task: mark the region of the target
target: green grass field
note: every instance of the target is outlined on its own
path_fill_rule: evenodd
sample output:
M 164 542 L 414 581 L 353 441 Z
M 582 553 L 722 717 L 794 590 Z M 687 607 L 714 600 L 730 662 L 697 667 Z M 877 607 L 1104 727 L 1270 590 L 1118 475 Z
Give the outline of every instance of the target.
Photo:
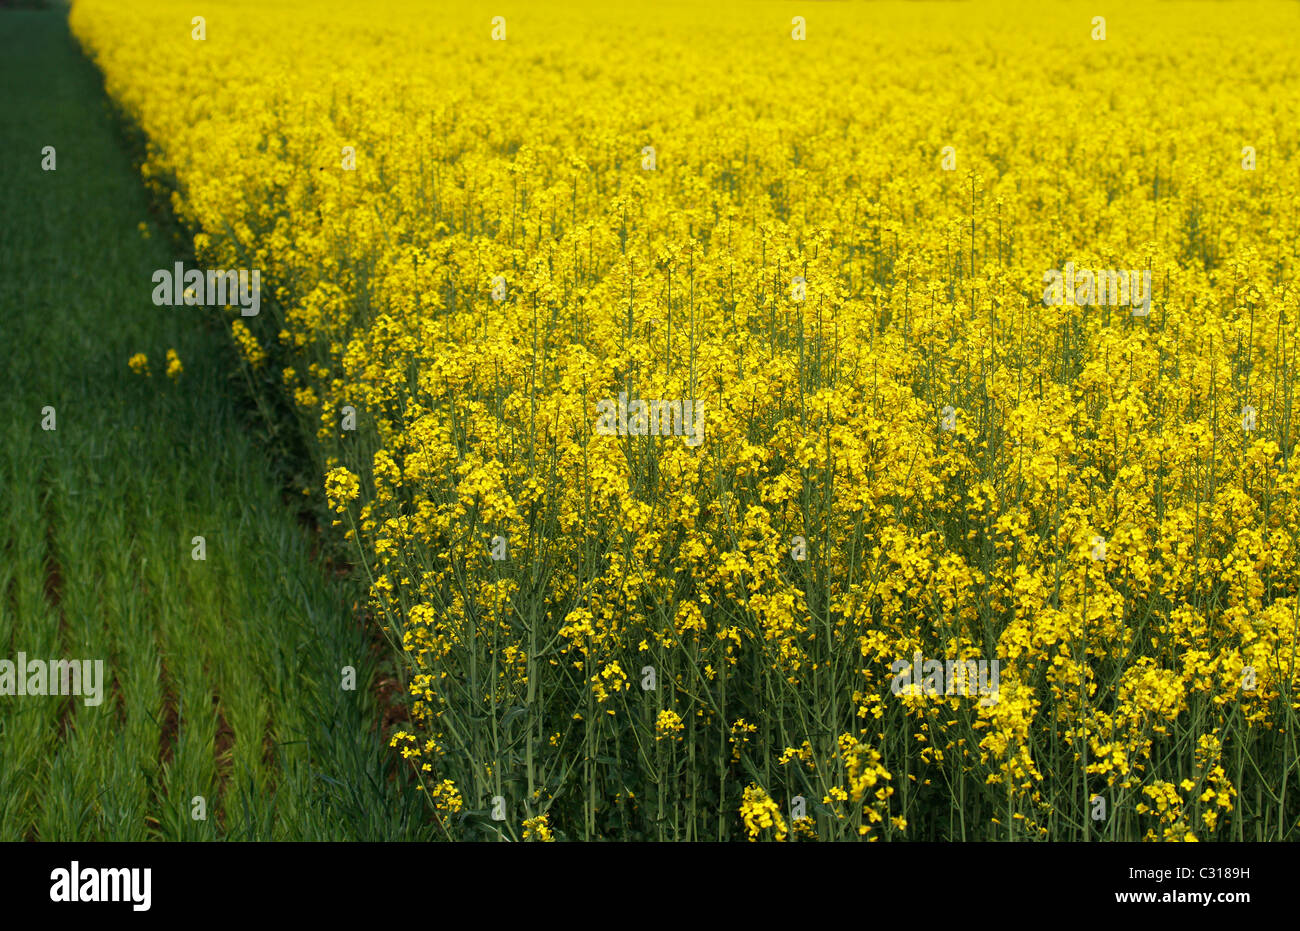
M 0 176 L 0 304 L 5 362 L 0 369 L 0 640 L 0 659 L 103 659 L 103 703 L 89 707 L 77 696 L 0 695 L 0 840 L 293 839 L 422 839 L 418 795 L 399 777 L 379 732 L 372 647 L 351 609 L 356 588 L 312 560 L 312 535 L 288 503 L 260 421 L 241 395 L 238 360 L 217 308 L 154 307 L 150 274 L 180 259 L 160 234 L 97 75 L 69 37 L 63 11 L 0 10 Z M 174 347 L 185 369 L 174 382 L 164 375 L 164 353 Z M 146 352 L 152 376 L 133 373 L 127 359 Z M 56 170 L 42 170 L 43 147 L 56 148 Z M 344 666 L 356 668 L 356 690 L 342 689 Z M 194 536 L 206 539 L 206 560 L 192 559 Z M 203 797 L 207 819 L 195 820 L 193 798 Z M 55 430 L 43 429 L 46 407 L 54 408 Z

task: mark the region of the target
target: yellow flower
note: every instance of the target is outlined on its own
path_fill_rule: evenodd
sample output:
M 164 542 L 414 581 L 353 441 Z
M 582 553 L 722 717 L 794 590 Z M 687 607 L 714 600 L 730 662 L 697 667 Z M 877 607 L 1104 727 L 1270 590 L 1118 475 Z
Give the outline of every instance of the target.
M 679 714 L 672 710 L 665 709 L 659 712 L 656 723 L 656 741 L 675 737 L 679 739 L 684 726 Z
M 544 842 L 553 842 L 554 838 L 548 823 L 548 814 L 544 813 L 532 818 L 523 820 L 523 836 L 524 840 Z
M 261 347 L 256 338 L 241 320 L 235 319 L 231 326 L 233 336 L 240 347 L 246 361 L 254 368 L 258 368 L 266 360 L 266 353 Z
M 357 499 L 360 493 L 360 484 L 357 476 L 344 467 L 337 467 L 327 474 L 325 482 L 325 491 L 327 499 L 331 508 L 340 513 L 346 512 L 348 503 Z
M 784 841 L 788 833 L 785 821 L 776 803 L 758 786 L 751 783 L 744 791 L 740 812 L 749 840 L 756 841 L 762 831 L 771 829 L 775 840 Z

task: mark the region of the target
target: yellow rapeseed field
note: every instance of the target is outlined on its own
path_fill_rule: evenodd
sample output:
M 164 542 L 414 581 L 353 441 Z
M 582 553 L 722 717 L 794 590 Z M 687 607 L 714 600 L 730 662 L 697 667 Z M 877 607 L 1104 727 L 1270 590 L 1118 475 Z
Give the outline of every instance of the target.
M 1300 812 L 1296 765 L 1300 542 L 1295 455 L 1300 233 L 1300 10 L 1295 3 L 785 3 L 417 2 L 76 0 L 70 22 L 148 146 L 141 173 L 178 218 L 202 267 L 261 269 L 263 313 L 231 322 L 254 383 L 289 400 L 316 441 L 318 485 L 369 584 L 371 612 L 408 672 L 410 719 L 390 739 L 419 774 L 440 828 L 451 839 L 1295 839 Z

